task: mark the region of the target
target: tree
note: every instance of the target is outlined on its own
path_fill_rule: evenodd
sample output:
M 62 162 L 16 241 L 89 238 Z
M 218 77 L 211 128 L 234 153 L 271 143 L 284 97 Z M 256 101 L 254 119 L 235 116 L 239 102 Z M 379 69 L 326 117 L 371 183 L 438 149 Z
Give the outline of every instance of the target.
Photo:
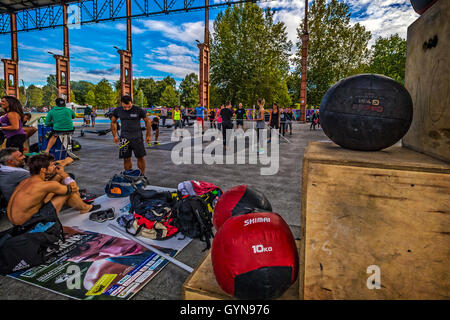
M 264 10 L 251 2 L 227 8 L 227 10 L 218 14 L 213 26 L 214 32 L 211 44 L 211 86 L 214 86 L 215 93 L 223 103 L 229 99 L 234 105 L 240 102 L 247 106 L 255 104 L 258 97 L 264 97 L 269 105 L 282 95 L 275 90 L 288 90 L 282 83 L 288 75 L 289 65 L 289 53 L 292 44 L 287 39 L 286 27 L 283 22 L 274 23 L 274 12 L 269 9 Z
M 185 76 L 185 78 L 181 81 L 180 86 L 180 101 L 182 106 L 188 107 L 192 107 L 197 105 L 199 98 L 199 91 L 198 93 L 199 83 L 196 73 L 192 73 Z
M 134 104 L 142 108 L 144 108 L 148 106 L 148 103 L 146 98 L 144 94 L 142 89 L 139 89 L 136 95 L 134 95 Z
M 47 76 L 47 83 L 42 88 L 42 105 L 48 107 L 55 105 L 55 101 L 57 97 L 56 79 L 56 75 L 50 74 L 52 75 Z
M 369 50 L 367 46 L 371 36 L 370 31 L 366 31 L 364 27 L 358 23 L 351 25 L 349 8 L 348 4 L 335 0 L 314 0 L 310 6 L 308 26 L 309 32 L 308 54 L 307 95 L 308 103 L 316 105 L 320 104 L 322 97 L 330 87 L 340 79 L 362 72 L 369 59 Z M 303 21 L 297 31 L 299 41 L 297 44 L 298 50 L 293 61 L 296 67 L 296 73 L 300 75 L 301 69 L 301 46 L 302 48 L 301 36 L 303 32 Z
M 116 96 L 113 91 L 112 87 L 106 79 L 101 79 L 95 87 L 94 93 L 95 95 L 95 106 L 100 109 L 107 109 L 115 106 L 116 104 Z
M 95 89 L 93 90 L 89 90 L 86 95 L 84 100 L 86 104 L 94 106 L 96 103 L 96 99 L 94 91 Z
M 171 85 L 167 85 L 161 95 L 161 97 L 159 101 L 159 105 L 164 106 L 172 107 L 178 104 L 178 94 L 175 90 Z
M 397 33 L 386 38 L 379 37 L 371 49 L 371 58 L 370 63 L 367 69 L 367 72 L 381 74 L 392 78 L 404 84 L 405 74 L 406 52 L 406 39 L 401 38 Z
M 30 85 L 27 89 L 27 96 L 28 106 L 31 107 L 38 107 L 42 106 L 42 101 L 43 95 L 42 90 L 34 85 Z
M 75 96 L 74 102 L 76 100 L 79 104 L 83 105 L 87 103 L 86 100 L 86 96 L 88 92 L 92 90 L 93 92 L 95 89 L 95 85 L 90 82 L 86 81 L 72 81 L 70 82 L 71 88 Z

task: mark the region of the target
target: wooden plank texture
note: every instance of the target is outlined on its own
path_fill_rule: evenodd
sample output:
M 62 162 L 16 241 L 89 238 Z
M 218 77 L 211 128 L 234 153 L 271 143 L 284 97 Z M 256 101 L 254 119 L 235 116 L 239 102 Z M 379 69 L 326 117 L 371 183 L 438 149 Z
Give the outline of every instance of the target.
M 403 145 L 414 150 L 425 153 L 450 162 L 450 53 L 450 1 L 441 1 L 436 3 L 413 23 L 409 26 L 407 36 L 407 53 L 405 77 L 405 85 L 412 97 L 414 113 L 412 125 L 403 140 Z M 424 49 L 424 43 L 437 36 L 437 43 L 435 47 Z
M 336 149 L 330 152 L 330 143 L 313 143 L 308 146 L 303 164 L 302 222 L 301 222 L 303 246 L 300 255 L 300 297 L 306 299 L 450 299 L 450 182 L 449 165 L 427 156 L 399 147 L 391 147 L 387 153 L 367 153 L 365 158 L 358 152 Z M 366 282 L 372 274 L 368 268 L 374 265 L 380 268 L 381 289 L 369 289 Z M 420 158 L 426 171 L 408 170 Z M 404 168 L 398 167 L 402 160 L 406 163 Z M 380 168 L 374 167 L 377 162 Z M 409 153 L 410 159 L 405 159 Z

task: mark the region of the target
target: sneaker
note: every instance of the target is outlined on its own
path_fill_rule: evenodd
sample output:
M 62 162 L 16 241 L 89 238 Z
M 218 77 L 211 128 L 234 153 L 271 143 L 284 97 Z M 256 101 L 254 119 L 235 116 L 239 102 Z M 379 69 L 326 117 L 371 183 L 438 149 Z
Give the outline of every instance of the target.
M 80 160 L 80 158 L 76 155 L 73 153 L 69 151 L 67 151 L 67 155 L 74 160 Z
M 105 222 L 107 220 L 113 220 L 115 217 L 114 209 L 112 208 L 110 208 L 106 210 L 97 211 L 93 212 L 89 217 L 90 220 L 93 221 L 101 223 Z
M 154 144 L 155 145 L 160 145 L 160 142 L 159 141 L 155 141 Z
M 258 150 L 258 154 L 264 154 L 264 148 L 259 148 Z

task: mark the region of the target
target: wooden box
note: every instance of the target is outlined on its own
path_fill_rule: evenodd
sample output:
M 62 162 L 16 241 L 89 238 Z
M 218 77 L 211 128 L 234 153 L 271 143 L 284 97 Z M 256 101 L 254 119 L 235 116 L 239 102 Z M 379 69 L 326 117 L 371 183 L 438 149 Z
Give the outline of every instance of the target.
M 237 299 L 230 296 L 222 290 L 217 282 L 213 271 L 211 259 L 211 253 L 208 253 L 204 260 L 201 263 L 192 273 L 185 282 L 182 289 L 182 299 L 187 300 L 226 300 Z M 286 300 L 295 300 L 299 299 L 299 278 L 279 299 Z M 296 241 L 298 249 L 300 247 L 300 241 Z
M 330 142 L 315 142 L 308 145 L 303 160 L 301 231 L 302 245 L 300 256 L 300 299 L 450 299 L 450 164 L 411 150 L 396 146 L 377 152 L 363 152 L 346 150 Z
M 407 51 L 405 81 L 405 85 L 412 97 L 414 111 L 412 125 L 402 141 L 404 146 L 450 162 L 450 38 L 450 0 L 440 0 L 409 26 L 407 34 Z

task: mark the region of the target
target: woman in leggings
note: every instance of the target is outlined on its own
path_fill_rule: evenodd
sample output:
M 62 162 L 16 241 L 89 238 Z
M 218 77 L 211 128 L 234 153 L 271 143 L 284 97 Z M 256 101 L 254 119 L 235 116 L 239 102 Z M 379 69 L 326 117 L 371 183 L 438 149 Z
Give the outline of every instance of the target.
M 278 104 L 275 103 L 274 102 L 272 111 L 270 115 L 269 122 L 270 129 L 272 130 L 273 129 L 279 130 L 280 128 L 280 113 Z M 271 142 L 271 131 L 270 132 L 269 137 L 270 137 L 268 142 Z

